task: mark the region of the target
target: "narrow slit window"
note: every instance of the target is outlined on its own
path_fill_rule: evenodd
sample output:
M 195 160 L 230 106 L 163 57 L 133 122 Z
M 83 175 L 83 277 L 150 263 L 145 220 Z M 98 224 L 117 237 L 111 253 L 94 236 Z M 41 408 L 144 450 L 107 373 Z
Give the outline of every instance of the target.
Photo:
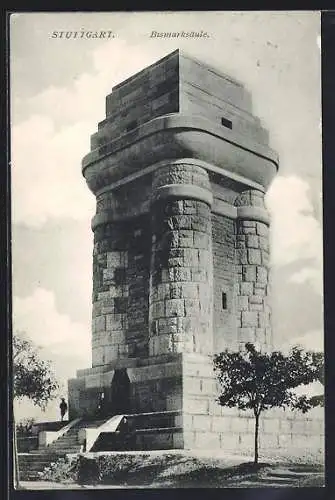
M 229 120 L 223 117 L 221 119 L 221 124 L 225 127 L 231 129 L 232 129 L 232 121 Z
M 122 267 L 116 267 L 114 271 L 114 280 L 116 285 L 120 285 L 126 282 L 126 269 Z
M 225 310 L 227 309 L 227 294 L 224 292 L 222 292 L 222 309 Z

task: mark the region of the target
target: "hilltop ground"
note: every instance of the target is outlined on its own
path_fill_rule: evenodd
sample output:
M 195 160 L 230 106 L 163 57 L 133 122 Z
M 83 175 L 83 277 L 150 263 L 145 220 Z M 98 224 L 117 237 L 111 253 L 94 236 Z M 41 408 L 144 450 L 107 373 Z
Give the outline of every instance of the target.
M 113 473 L 108 473 L 108 465 L 104 460 L 107 454 L 89 454 L 89 458 L 96 460 L 101 464 L 102 476 L 98 481 L 91 481 L 88 476 L 79 484 L 75 478 L 65 478 L 60 475 L 49 474 L 49 481 L 29 482 L 22 482 L 21 487 L 25 489 L 46 489 L 109 488 L 238 488 L 261 487 L 324 487 L 324 469 L 321 460 L 313 460 L 307 457 L 284 459 L 280 457 L 262 462 L 255 467 L 252 462 L 252 457 L 223 456 L 212 458 L 205 454 L 196 456 L 190 453 L 170 452 L 140 452 L 136 453 L 120 454 L 109 455 L 113 462 Z

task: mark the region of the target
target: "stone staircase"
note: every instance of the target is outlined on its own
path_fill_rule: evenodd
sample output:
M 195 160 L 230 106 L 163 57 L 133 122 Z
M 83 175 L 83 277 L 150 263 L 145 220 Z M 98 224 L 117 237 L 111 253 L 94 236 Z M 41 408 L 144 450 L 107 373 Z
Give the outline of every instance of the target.
M 180 413 L 179 411 L 171 411 L 169 412 L 161 412 L 126 415 L 129 423 L 131 432 L 128 435 L 128 441 L 126 436 L 122 434 L 114 433 L 107 429 L 103 430 L 98 438 L 91 451 L 100 451 L 141 450 L 181 448 L 176 439 L 181 436 L 180 431 L 183 429 L 177 423 L 177 419 Z M 112 418 L 106 417 L 102 419 L 81 420 L 77 422 L 61 436 L 44 448 L 33 450 L 28 453 L 18 453 L 18 460 L 20 480 L 36 480 L 40 479 L 39 475 L 46 467 L 59 458 L 63 458 L 67 455 L 72 454 L 76 454 L 82 451 L 82 446 L 78 440 L 78 432 L 82 429 L 98 428 Z
M 68 432 L 61 436 L 47 447 L 48 451 L 53 451 L 57 453 L 64 453 L 68 454 L 73 453 L 80 453 L 81 446 L 78 442 L 78 427 L 74 426 L 68 430 Z
M 93 421 L 82 420 L 78 422 L 72 427 L 68 431 L 46 447 L 35 450 L 32 450 L 28 453 L 18 453 L 18 463 L 20 480 L 23 481 L 36 480 L 40 479 L 39 474 L 48 466 L 60 458 L 64 458 L 67 454 L 75 454 L 81 452 L 81 446 L 78 441 L 78 431 L 82 428 L 91 428 L 98 427 L 104 423 L 108 418 L 101 420 L 91 420 Z

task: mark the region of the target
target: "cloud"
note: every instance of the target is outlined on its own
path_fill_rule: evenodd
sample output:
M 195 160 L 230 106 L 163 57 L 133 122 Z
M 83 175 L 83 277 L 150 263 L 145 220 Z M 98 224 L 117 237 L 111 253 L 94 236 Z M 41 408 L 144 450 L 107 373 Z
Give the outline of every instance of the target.
M 30 417 L 34 418 L 39 421 L 59 419 L 59 396 L 67 396 L 67 382 L 69 378 L 75 377 L 77 369 L 90 367 L 91 361 L 91 339 L 90 326 L 79 322 L 72 321 L 68 315 L 58 313 L 54 292 L 41 288 L 36 288 L 30 296 L 22 298 L 14 295 L 13 302 L 13 331 L 23 333 L 33 341 L 40 349 L 40 355 L 42 359 L 51 361 L 51 367 L 59 383 L 60 387 L 56 394 L 56 399 L 50 401 L 45 412 L 33 405 L 31 401 L 26 398 L 20 401 L 16 401 L 14 405 L 15 416 L 17 420 Z
M 311 330 L 302 335 L 297 337 L 293 337 L 286 341 L 282 344 L 281 349 L 285 351 L 289 350 L 292 347 L 298 345 L 307 350 L 319 351 L 323 352 L 324 348 L 324 335 L 322 330 Z
M 34 97 L 24 100 L 24 105 L 30 112 L 29 118 L 13 126 L 11 150 L 12 166 L 12 212 L 13 222 L 40 228 L 48 219 L 67 218 L 75 220 L 89 219 L 94 214 L 94 197 L 89 191 L 81 174 L 81 160 L 90 150 L 90 135 L 96 131 L 97 123 L 104 118 L 104 110 L 105 96 L 111 92 L 112 86 L 156 60 L 161 49 L 146 51 L 139 46 L 130 46 L 124 41 L 120 40 L 97 49 L 93 54 L 94 64 L 92 74 L 84 73 L 65 87 L 49 87 Z
M 284 176 L 278 175 L 273 182 L 266 196 L 266 203 L 272 218 L 272 225 L 271 229 L 272 235 L 272 263 L 276 266 L 282 266 L 290 264 L 296 261 L 307 260 L 312 260 L 312 266 L 308 272 L 300 273 L 299 277 L 295 277 L 296 282 L 301 283 L 312 277 L 321 276 L 322 268 L 322 257 L 323 253 L 322 240 L 322 230 L 320 222 L 315 216 L 314 209 L 309 197 L 310 187 L 308 183 L 296 175 Z
M 46 353 L 56 359 L 62 356 L 66 359 L 70 357 L 76 359 L 76 363 L 75 368 L 82 367 L 87 367 L 90 363 L 90 328 L 86 325 L 78 322 L 72 321 L 70 317 L 64 314 L 60 314 L 57 309 L 56 301 L 53 292 L 42 288 L 36 288 L 30 296 L 22 298 L 17 296 L 13 298 L 13 331 L 24 332 L 36 345 L 44 348 Z M 75 370 L 70 367 L 74 374 Z
M 323 281 L 322 270 L 317 267 L 305 267 L 292 274 L 289 280 L 290 282 L 300 284 L 309 284 L 314 290 L 314 291 L 320 295 L 322 295 L 323 289 Z
M 88 150 L 90 126 L 85 122 L 80 122 L 60 130 L 55 129 L 52 119 L 39 115 L 34 115 L 28 120 L 14 127 L 12 133 L 12 215 L 14 223 L 21 223 L 35 227 L 40 227 L 50 218 L 67 218 L 77 220 L 89 219 L 94 212 L 94 198 L 88 189 L 84 179 L 81 175 L 81 158 Z
M 22 101 L 18 97 L 16 106 L 24 104 L 25 109 L 30 111 L 30 116 L 36 115 L 45 116 L 53 122 L 62 126 L 79 122 L 89 122 L 92 128 L 91 133 L 95 130 L 97 123 L 104 118 L 105 108 L 105 96 L 112 92 L 112 87 L 151 64 L 164 55 L 162 47 L 157 45 L 149 47 L 145 44 L 134 44 L 119 39 L 105 43 L 90 52 L 93 63 L 89 68 L 89 72 L 84 72 L 75 76 L 69 75 L 66 85 L 60 86 L 50 85 L 37 94 Z

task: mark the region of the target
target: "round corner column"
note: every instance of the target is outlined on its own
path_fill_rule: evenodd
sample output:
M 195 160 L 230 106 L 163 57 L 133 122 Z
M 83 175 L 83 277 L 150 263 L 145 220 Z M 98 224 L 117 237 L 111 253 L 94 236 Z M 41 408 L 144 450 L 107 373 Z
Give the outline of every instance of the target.
M 152 227 L 152 246 L 149 305 L 149 356 L 155 356 L 172 352 L 212 354 L 213 345 L 212 314 L 213 301 L 212 294 L 213 261 L 212 246 L 211 209 L 213 198 L 207 171 L 190 160 L 183 160 L 160 165 L 153 174 L 151 215 Z
M 265 350 L 272 347 L 273 343 L 271 325 L 271 319 L 269 273 L 269 233 L 270 219 L 264 203 L 264 193 L 255 189 L 249 189 L 239 194 L 235 201 L 237 209 L 236 232 L 236 244 L 237 286 L 237 319 L 238 323 L 237 334 L 237 344 L 241 346 L 247 342 L 251 342 Z

